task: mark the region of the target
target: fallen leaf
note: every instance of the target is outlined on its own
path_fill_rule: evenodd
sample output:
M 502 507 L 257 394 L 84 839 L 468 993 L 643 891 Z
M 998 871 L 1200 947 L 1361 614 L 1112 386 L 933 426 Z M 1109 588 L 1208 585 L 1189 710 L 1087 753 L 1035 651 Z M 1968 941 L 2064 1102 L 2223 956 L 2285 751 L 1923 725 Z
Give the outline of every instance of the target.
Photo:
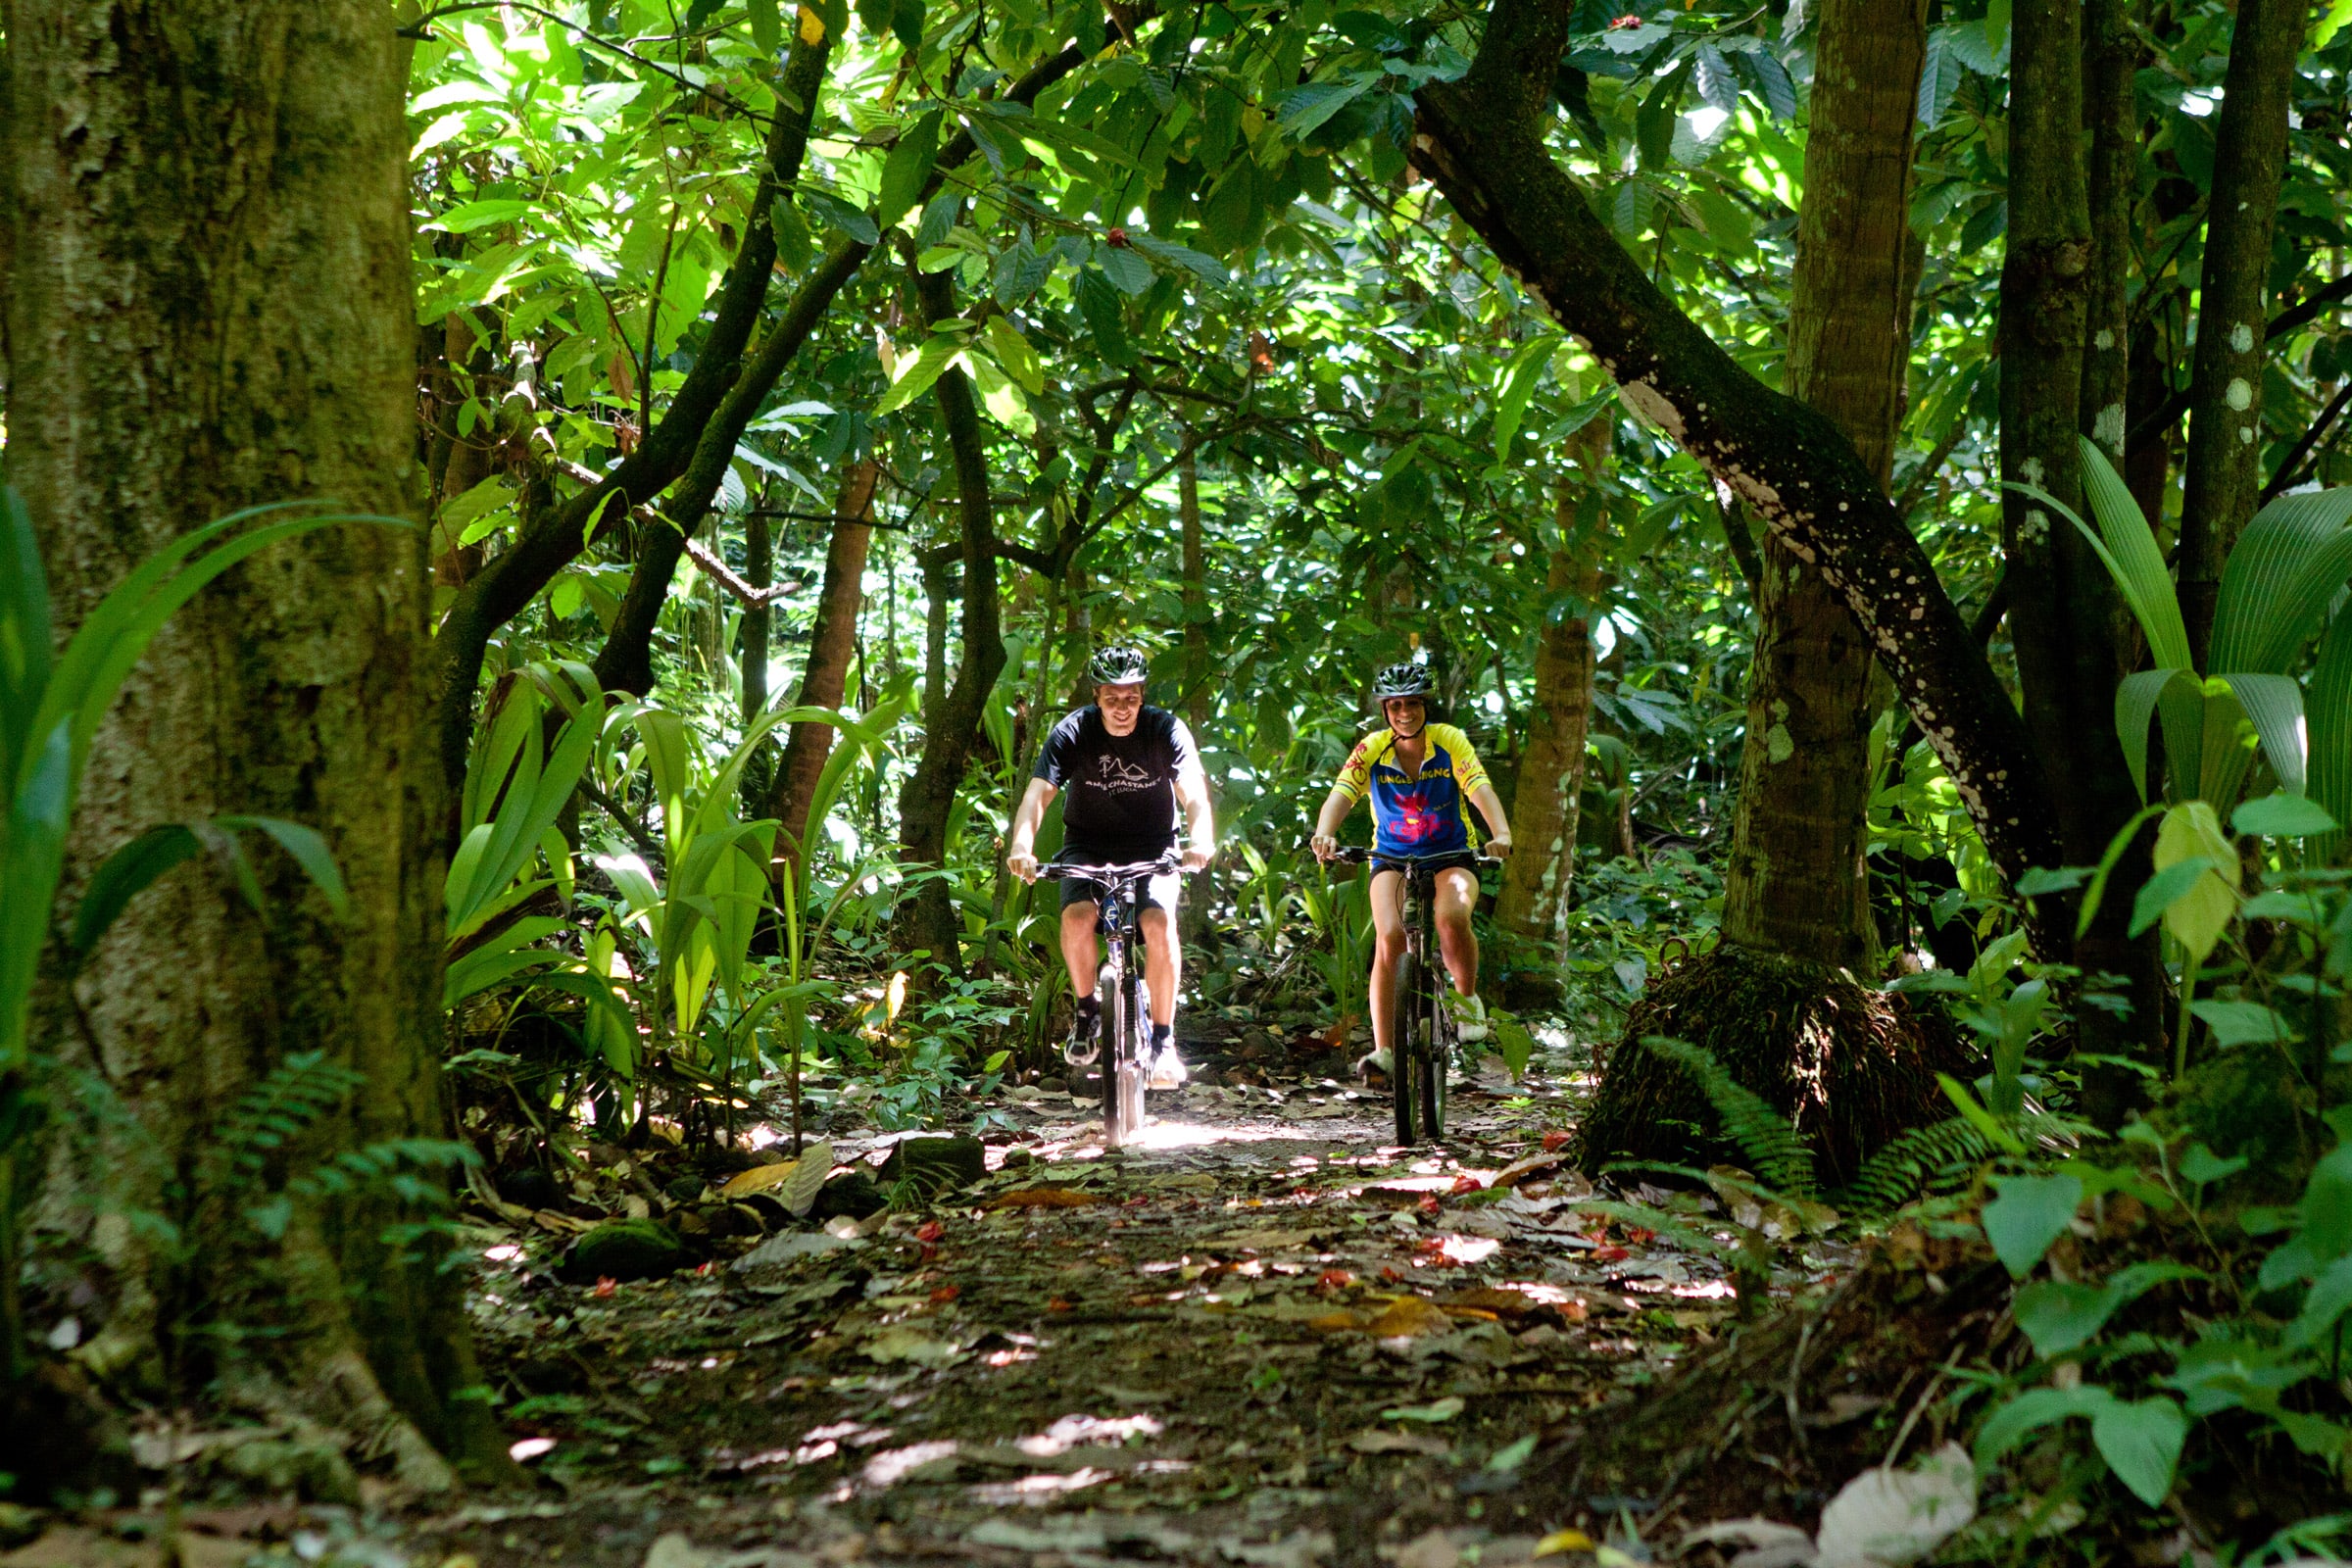
M 1949 1443 L 1903 1471 L 1873 1466 L 1848 1482 L 1823 1511 L 1817 1544 L 1820 1568 L 1891 1568 L 1923 1559 L 1976 1516 L 1976 1478 L 1971 1456 L 1958 1443 Z
M 1307 1320 L 1308 1329 L 1320 1333 L 1355 1332 L 1363 1327 L 1367 1319 L 1354 1312 L 1341 1310 L 1320 1315 Z M 1155 1298 L 1147 1297 L 1140 1299 L 1148 1301 Z
M 592 1293 L 595 1298 L 602 1299 L 612 1298 L 616 1290 L 616 1280 L 612 1277 L 598 1277 L 598 1279 Z
M 1481 1288 L 1454 1293 L 1445 1298 L 1440 1304 L 1451 1313 L 1474 1312 L 1489 1319 L 1499 1318 L 1516 1322 L 1536 1315 L 1555 1311 L 1558 1303 L 1539 1299 L 1530 1294 L 1508 1289 Z
M 930 1303 L 934 1305 L 946 1304 L 956 1299 L 960 1294 L 959 1285 L 948 1284 L 933 1291 L 929 1298 Z
M 1406 1296 L 1394 1300 L 1376 1316 L 1362 1324 L 1363 1332 L 1377 1339 L 1414 1337 L 1450 1332 L 1454 1321 L 1440 1307 L 1424 1298 Z
M 1324 1270 L 1318 1278 L 1316 1289 L 1328 1291 L 1343 1289 L 1354 1282 L 1354 1275 L 1344 1269 L 1335 1268 Z
M 1595 1550 L 1595 1543 L 1580 1529 L 1566 1528 L 1548 1534 L 1539 1542 L 1532 1555 L 1538 1558 L 1571 1552 L 1588 1552 Z
M 1461 1396 L 1449 1396 L 1426 1405 L 1393 1407 L 1383 1411 L 1383 1419 L 1405 1420 L 1427 1423 L 1441 1423 L 1452 1420 L 1466 1408 L 1466 1401 Z
M 1415 1206 L 1420 1213 L 1426 1216 L 1435 1216 L 1440 1213 L 1441 1205 L 1436 1194 L 1425 1194 L 1420 1198 Z
M 1474 1175 L 1465 1173 L 1457 1175 L 1448 1190 L 1451 1195 L 1462 1195 L 1484 1191 L 1486 1186 Z
M 730 1200 L 794 1184 L 796 1173 L 804 1176 L 808 1169 L 821 1162 L 825 1174 L 829 1175 L 833 1164 L 832 1149 L 829 1141 L 820 1141 L 808 1148 L 800 1158 L 772 1163 L 741 1172 L 718 1189 L 718 1196 Z M 794 1212 L 806 1213 L 808 1204 L 804 1204 Z M 819 1177 L 816 1184 L 821 1187 L 823 1177 Z M 813 1201 L 813 1190 L 808 1200 Z
M 1544 1150 L 1548 1152 L 1564 1149 L 1571 1140 L 1572 1135 L 1565 1131 L 1552 1131 L 1544 1134 L 1542 1141 Z
M 1085 1206 L 1107 1201 L 1102 1196 L 1068 1187 L 1037 1187 L 1007 1191 L 979 1205 L 986 1210 L 1051 1208 Z
M 1366 1453 L 1403 1452 L 1443 1458 L 1450 1454 L 1450 1445 L 1432 1435 L 1392 1432 L 1376 1428 L 1355 1434 L 1347 1445 L 1355 1451 Z
M 913 1234 L 918 1242 L 927 1244 L 939 1241 L 944 1234 L 944 1228 L 938 1220 L 925 1221 Z
M 957 1358 L 960 1353 L 954 1345 L 927 1337 L 907 1325 L 895 1325 L 881 1331 L 863 1344 L 859 1349 L 870 1359 L 884 1363 L 903 1361 L 924 1366 L 943 1366 Z

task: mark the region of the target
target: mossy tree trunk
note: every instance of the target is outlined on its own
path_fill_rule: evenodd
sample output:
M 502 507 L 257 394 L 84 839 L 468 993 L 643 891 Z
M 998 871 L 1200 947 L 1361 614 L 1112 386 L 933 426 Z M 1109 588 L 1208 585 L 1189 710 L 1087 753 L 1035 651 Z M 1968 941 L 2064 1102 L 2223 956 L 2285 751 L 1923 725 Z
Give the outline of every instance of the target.
M 2272 240 L 2284 167 L 2295 65 L 2309 11 L 2306 0 L 2242 0 L 2236 9 L 2222 106 L 2218 113 L 2190 384 L 2190 414 L 2177 576 L 2195 667 L 2203 672 L 2223 564 L 2255 507 L 2263 481 L 2261 424 Z
M 1551 87 L 1572 20 L 1568 8 L 1536 0 L 1495 0 L 1471 69 L 1457 82 L 1431 83 L 1420 92 L 1415 156 L 1456 211 L 1560 321 L 1586 343 L 1631 402 L 1743 501 L 1839 594 L 1865 630 L 1903 701 L 1940 754 L 1995 862 L 2011 877 L 2048 860 L 2054 844 L 2045 795 L 2023 724 L 1921 547 L 1848 439 L 1826 416 L 1759 383 L 1672 303 L 1601 223 L 1584 190 L 1549 155 Z M 2059 923 L 2037 912 L 2030 920 L 2040 951 L 2066 952 Z
M 1575 602 L 1539 627 L 1527 739 L 1512 805 L 1513 855 L 1504 869 L 1494 915 L 1498 926 L 1559 956 L 1570 906 L 1596 665 L 1591 626 L 1601 589 L 1604 520 L 1596 484 L 1579 484 L 1571 472 L 1556 480 L 1554 533 L 1546 553 L 1546 598 Z M 1585 473 L 1595 478 L 1607 462 L 1610 420 L 1596 418 L 1578 435 Z
M 365 1080 L 279 1159 L 303 1163 L 386 1140 L 447 1136 L 439 1077 L 443 786 L 425 720 L 429 571 L 422 529 L 349 523 L 258 554 L 179 611 L 130 678 L 92 752 L 67 868 L 68 899 L 101 858 L 148 825 L 231 812 L 281 815 L 323 833 L 352 894 L 342 920 L 282 856 L 256 857 L 268 906 L 259 917 L 205 864 L 183 866 L 136 901 L 76 980 L 41 998 L 35 1036 L 43 1053 L 108 1086 L 119 1114 L 54 1129 L 39 1224 L 104 1258 L 120 1291 L 103 1334 L 76 1353 L 118 1386 L 168 1398 L 173 1346 L 211 1361 L 186 1368 L 389 1443 L 410 1481 L 446 1484 L 449 1465 L 502 1466 L 454 1275 L 403 1254 L 388 1230 L 419 1216 L 379 1190 L 295 1211 L 281 1241 L 269 1241 L 242 1216 L 260 1190 L 171 1191 L 203 1166 L 223 1110 L 300 1052 Z M 361 0 L 252 0 L 242 5 L 11 0 L 6 7 L 8 465 L 37 522 L 64 631 L 154 550 L 223 514 L 256 504 L 314 499 L 395 517 L 416 517 L 424 485 L 416 455 L 404 50 L 387 10 Z M 168 1264 L 138 1214 L 174 1214 L 188 1227 L 183 1256 Z
M 1876 949 L 1866 871 L 1873 651 L 1840 593 L 1782 536 L 1763 546 L 1758 636 L 1747 683 L 1747 725 L 1723 916 L 1726 939 L 1753 951 L 1799 957 L 1869 978 Z M 1819 16 L 1796 260 L 1791 278 L 1786 384 L 1789 394 L 1825 415 L 1846 435 L 1874 481 L 1886 486 L 1903 403 L 1913 270 L 1905 264 L 1912 138 L 1925 37 L 1924 5 L 1827 0 Z
M 869 458 L 855 463 L 845 475 L 836 503 L 819 601 L 796 706 L 838 708 L 846 696 L 848 667 L 855 652 L 857 623 L 863 603 L 862 580 L 872 533 L 872 505 L 880 471 L 879 461 Z M 771 813 L 780 820 L 775 875 L 799 858 L 816 787 L 833 743 L 833 728 L 830 724 L 805 722 L 793 724 L 777 773 Z

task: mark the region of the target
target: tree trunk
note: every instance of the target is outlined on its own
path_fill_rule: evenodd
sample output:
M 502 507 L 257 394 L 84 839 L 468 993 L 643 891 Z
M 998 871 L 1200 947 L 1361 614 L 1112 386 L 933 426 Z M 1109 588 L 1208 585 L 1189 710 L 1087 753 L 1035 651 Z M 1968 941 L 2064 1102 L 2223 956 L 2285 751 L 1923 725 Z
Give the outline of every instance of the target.
M 2223 564 L 2251 514 L 2263 482 L 2261 425 L 2267 321 L 2266 296 L 2274 225 L 2283 172 L 2295 67 L 2308 10 L 2307 0 L 2239 0 L 2218 121 L 2190 385 L 2190 419 L 2177 573 L 2195 668 L 2206 672 L 2207 649 Z
M 1740 946 L 1872 976 L 1875 943 L 1867 871 L 1872 650 L 1841 594 L 1777 531 L 1764 545 L 1758 634 L 1746 692 L 1747 725 L 1726 891 L 1724 934 Z M 1825 415 L 1847 436 L 1872 479 L 1886 486 L 1905 390 L 1912 270 L 1905 264 L 1912 138 L 1925 36 L 1925 7 L 1909 0 L 1898 9 L 1860 0 L 1830 0 L 1820 12 L 1796 260 L 1792 273 L 1786 381 L 1789 394 Z
M 1477 57 L 1464 78 L 1421 89 L 1415 155 L 1461 216 L 1618 380 L 1624 396 L 1740 496 L 1847 601 L 1923 731 L 1936 746 L 1997 865 L 2011 878 L 2054 861 L 2047 801 L 2024 726 L 1927 557 L 1848 440 L 1824 416 L 1763 386 L 1669 301 L 1602 224 L 1582 188 L 1551 160 L 1544 140 L 1552 81 L 1570 23 L 1568 8 L 1536 0 L 1495 0 Z M 2032 920 L 2039 952 L 2068 951 L 2057 921 L 2036 913 Z
M 295 1207 L 281 1240 L 269 1241 L 243 1216 L 275 1186 L 340 1152 L 449 1133 L 439 1087 L 443 785 L 423 723 L 430 580 L 423 530 L 350 523 L 265 551 L 199 595 L 168 624 L 99 732 L 65 874 L 76 889 L 102 858 L 147 826 L 227 812 L 276 814 L 322 832 L 352 895 L 340 920 L 282 855 L 257 854 L 268 908 L 260 917 L 202 863 L 181 868 L 135 901 L 73 986 L 44 995 L 34 1026 L 41 1053 L 103 1077 L 121 1113 L 56 1144 L 42 1226 L 95 1251 L 120 1289 L 103 1333 L 76 1355 L 117 1385 L 170 1400 L 208 1376 L 389 1444 L 409 1482 L 446 1486 L 450 1465 L 504 1467 L 460 1299 L 460 1277 L 409 1257 L 390 1229 L 423 1217 L 381 1186 Z M 238 507 L 314 498 L 392 517 L 418 514 L 405 56 L 384 10 L 362 0 L 252 0 L 246 5 L 9 0 L 6 125 L 13 271 L 6 281 L 9 468 L 36 519 L 65 628 L 157 548 Z M 359 1079 L 258 1177 L 231 1176 L 174 1198 L 217 1152 L 224 1113 L 303 1053 Z M 121 1215 L 169 1214 L 184 1224 L 178 1258 Z M 0 1468 L 39 1471 L 41 1453 L 15 1452 Z
M 1007 658 L 1000 627 L 996 543 L 984 436 L 968 377 L 953 368 L 941 375 L 934 389 L 955 469 L 962 578 L 960 654 L 952 685 L 945 686 L 944 657 L 925 701 L 925 735 L 922 753 L 900 795 L 901 858 L 916 870 L 944 865 L 949 815 L 987 702 Z M 904 946 L 927 951 L 934 961 L 959 968 L 959 924 L 946 882 L 935 878 L 924 881 L 899 915 Z M 927 324 L 956 315 L 950 273 L 917 273 L 914 286 Z
M 1544 621 L 1538 633 L 1533 703 L 1510 818 L 1515 851 L 1504 868 L 1494 914 L 1497 927 L 1540 945 L 1554 957 L 1560 956 L 1572 888 L 1595 669 L 1590 613 L 1600 593 L 1601 521 L 1594 507 L 1580 519 L 1577 491 L 1564 472 L 1554 487 L 1556 538 L 1547 556 L 1546 597 L 1572 596 L 1582 609 Z M 1583 471 L 1595 473 L 1605 461 L 1609 421 L 1596 419 L 1585 429 L 1600 432 Z
M 742 722 L 750 726 L 768 705 L 768 668 L 771 657 L 773 608 L 770 602 L 745 607 L 741 622 L 740 687 Z M 746 583 L 763 593 L 772 587 L 774 572 L 774 523 L 764 507 L 754 507 L 746 518 Z
M 1189 435 L 1181 449 L 1179 466 L 1179 509 L 1185 659 L 1181 698 L 1183 708 L 1197 744 L 1202 746 L 1213 707 L 1210 689 L 1212 662 L 1208 632 L 1211 613 L 1205 580 L 1205 555 L 1200 513 L 1197 447 Z M 1180 937 L 1185 943 L 1200 946 L 1213 942 L 1216 934 L 1208 916 L 1214 896 L 1213 864 L 1189 882 L 1180 911 Z M 1210 777 L 1212 810 L 1221 810 L 1222 799 L 1213 772 Z
M 869 457 L 854 464 L 845 475 L 837 501 L 819 602 L 796 706 L 838 709 L 845 697 L 847 672 L 856 645 L 856 631 L 862 601 L 862 581 L 871 534 L 872 503 L 881 466 Z M 813 797 L 833 741 L 832 725 L 802 721 L 793 725 L 777 774 L 771 812 L 781 823 L 772 874 L 780 879 L 799 859 Z

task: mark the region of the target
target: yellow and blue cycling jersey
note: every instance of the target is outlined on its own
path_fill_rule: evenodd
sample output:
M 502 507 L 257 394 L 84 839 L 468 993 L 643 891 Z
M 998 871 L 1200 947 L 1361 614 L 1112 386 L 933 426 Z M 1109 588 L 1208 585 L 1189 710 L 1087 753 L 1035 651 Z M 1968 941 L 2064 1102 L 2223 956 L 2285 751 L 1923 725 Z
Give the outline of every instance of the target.
M 1463 731 L 1450 724 L 1431 723 L 1426 726 L 1427 753 L 1417 778 L 1408 778 L 1396 754 L 1396 736 L 1385 728 L 1359 741 L 1334 782 L 1352 802 L 1371 795 L 1374 820 L 1374 850 L 1378 854 L 1423 856 L 1465 852 L 1470 849 L 1470 796 L 1490 779 Z

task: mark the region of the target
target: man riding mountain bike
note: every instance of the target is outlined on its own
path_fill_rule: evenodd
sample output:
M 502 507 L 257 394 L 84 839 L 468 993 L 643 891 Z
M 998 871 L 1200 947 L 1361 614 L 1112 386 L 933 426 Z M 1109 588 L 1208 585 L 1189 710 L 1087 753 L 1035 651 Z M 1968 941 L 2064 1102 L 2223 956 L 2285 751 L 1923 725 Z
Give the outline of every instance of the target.
M 1370 795 L 1374 825 L 1373 866 L 1370 896 L 1377 939 L 1372 964 L 1370 994 L 1375 1050 L 1364 1063 L 1394 1073 L 1395 975 L 1407 944 L 1401 916 L 1405 877 L 1390 858 L 1460 855 L 1463 864 L 1446 866 L 1436 874 L 1434 916 L 1442 954 L 1454 989 L 1448 1000 L 1462 1042 L 1482 1041 L 1487 1035 L 1484 1006 L 1476 992 L 1480 953 L 1470 920 L 1480 884 L 1468 864 L 1474 856 L 1468 807 L 1474 803 L 1492 830 L 1485 853 L 1503 858 L 1513 850 L 1506 813 L 1466 735 L 1454 725 L 1427 721 L 1427 698 L 1432 686 L 1426 665 L 1403 662 L 1383 667 L 1374 677 L 1374 691 L 1387 726 L 1359 742 L 1343 766 L 1318 815 L 1311 846 L 1319 859 L 1328 860 L 1338 848 L 1336 834 L 1358 801 Z
M 1097 701 L 1066 715 L 1047 736 L 1031 781 L 1008 828 L 1006 865 L 1012 873 L 1034 883 L 1040 868 L 1032 847 L 1046 807 L 1065 791 L 1063 861 L 1096 866 L 1137 864 L 1162 858 L 1176 846 L 1176 809 L 1181 806 L 1191 840 L 1180 859 L 1182 871 L 1199 871 L 1213 858 L 1215 839 L 1209 793 L 1193 736 L 1181 718 L 1144 703 L 1148 664 L 1141 651 L 1121 645 L 1102 650 L 1089 665 Z M 1181 875 L 1172 871 L 1150 878 L 1141 916 L 1152 1025 L 1151 1089 L 1180 1087 L 1188 1074 L 1171 1037 L 1182 961 L 1175 920 Z M 1067 1054 L 1075 1065 L 1092 1059 L 1102 1008 L 1096 990 L 1100 955 L 1096 928 L 1103 888 L 1085 879 L 1065 878 L 1061 883 L 1060 945 L 1076 1001 Z

